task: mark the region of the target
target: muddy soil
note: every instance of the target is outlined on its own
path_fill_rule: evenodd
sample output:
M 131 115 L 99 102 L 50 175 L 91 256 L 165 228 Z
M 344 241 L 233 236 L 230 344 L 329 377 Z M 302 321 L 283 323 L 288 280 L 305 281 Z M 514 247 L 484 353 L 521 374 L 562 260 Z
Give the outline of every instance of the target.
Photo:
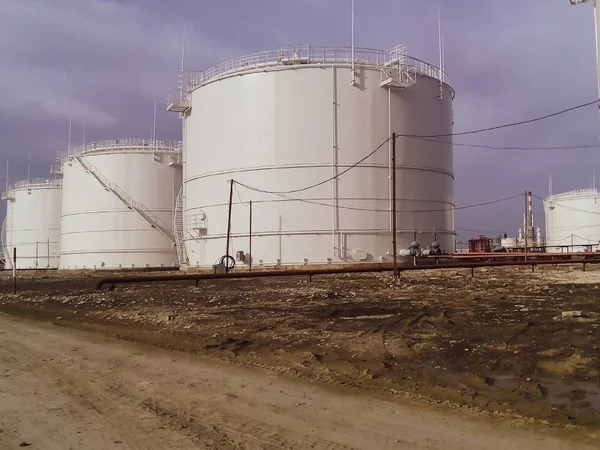
M 428 402 L 558 427 L 579 427 L 593 433 L 600 431 L 600 267 L 569 266 L 529 268 L 524 267 L 477 269 L 472 279 L 470 270 L 456 269 L 403 274 L 396 287 L 388 274 L 313 277 L 311 282 L 306 278 L 205 281 L 197 288 L 192 283 L 117 286 L 115 290 L 93 291 L 94 282 L 107 273 L 21 273 L 18 295 L 11 294 L 11 283 L 6 273 L 0 281 L 0 311 L 62 326 L 94 331 L 132 341 L 203 355 L 325 383 L 349 386 L 362 391 L 415 398 Z

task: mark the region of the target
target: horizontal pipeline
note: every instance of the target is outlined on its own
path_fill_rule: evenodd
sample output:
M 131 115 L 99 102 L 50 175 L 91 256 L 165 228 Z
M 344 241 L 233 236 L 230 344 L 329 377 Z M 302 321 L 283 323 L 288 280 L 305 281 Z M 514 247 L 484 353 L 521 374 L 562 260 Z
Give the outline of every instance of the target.
M 136 283 L 172 282 L 181 281 L 195 281 L 197 286 L 199 280 L 239 279 L 249 278 L 284 277 L 345 274 L 354 273 L 366 273 L 389 272 L 394 270 L 392 265 L 386 263 L 385 265 L 338 268 L 306 269 L 259 271 L 251 272 L 211 273 L 176 275 L 132 276 L 105 278 L 98 281 L 95 288 L 99 290 L 105 285 L 110 285 Z M 600 258 L 576 261 L 567 260 L 553 261 L 509 261 L 474 263 L 437 264 L 421 265 L 402 265 L 397 267 L 398 272 L 421 270 L 442 269 L 477 268 L 511 266 L 531 266 L 532 270 L 537 265 L 583 264 L 585 269 L 585 264 L 600 264 Z

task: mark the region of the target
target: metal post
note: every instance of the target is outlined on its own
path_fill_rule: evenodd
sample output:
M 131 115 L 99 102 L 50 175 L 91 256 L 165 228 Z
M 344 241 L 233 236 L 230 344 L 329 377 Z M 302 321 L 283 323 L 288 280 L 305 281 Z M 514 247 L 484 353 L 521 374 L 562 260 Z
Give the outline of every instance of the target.
M 36 241 L 36 247 L 35 260 L 35 264 L 36 270 L 38 267 L 38 249 L 39 243 L 40 242 Z
M 48 237 L 47 242 L 47 268 L 50 269 L 50 240 Z
M 594 18 L 595 26 L 596 48 L 596 66 L 597 72 L 598 94 L 600 99 L 600 37 L 598 29 L 598 4 L 597 0 L 594 0 Z M 600 101 L 598 105 L 600 109 Z
M 16 294 L 17 290 L 16 275 L 16 270 L 17 254 L 17 250 L 15 246 L 13 249 L 13 294 Z
M 227 228 L 226 249 L 226 254 L 225 252 L 226 257 L 225 262 L 228 261 L 230 244 L 231 221 L 232 205 L 233 192 L 234 184 L 233 178 L 230 182 L 229 207 L 228 205 L 228 224 Z M 225 267 L 227 273 L 228 271 L 228 263 L 226 262 Z
M 355 8 L 354 4 L 355 4 L 354 0 L 352 0 L 352 40 L 351 38 L 352 46 L 352 74 L 351 83 L 353 87 L 356 83 L 355 78 Z
M 574 252 L 574 234 L 571 234 L 571 250 L 569 251 Z
M 249 204 L 249 262 L 248 260 L 249 267 L 249 271 L 252 271 L 252 202 L 250 199 Z
M 397 229 L 396 206 L 396 134 L 392 132 L 392 223 L 393 233 L 392 237 L 393 257 L 393 275 L 394 283 L 397 283 L 398 279 L 397 262 Z
M 527 261 L 527 257 L 528 237 L 529 220 L 528 211 L 528 198 L 527 191 L 525 191 L 525 228 L 524 232 L 525 236 L 525 246 L 524 257 L 524 261 Z

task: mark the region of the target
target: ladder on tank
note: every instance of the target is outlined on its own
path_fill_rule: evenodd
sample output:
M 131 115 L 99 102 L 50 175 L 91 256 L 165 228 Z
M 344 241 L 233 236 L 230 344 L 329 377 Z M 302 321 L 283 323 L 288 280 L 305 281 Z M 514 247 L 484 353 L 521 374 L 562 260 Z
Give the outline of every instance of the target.
M 188 264 L 188 258 L 184 240 L 183 210 L 183 186 L 182 186 L 176 198 L 174 220 L 173 227 L 178 257 L 180 265 Z
M 145 220 L 149 223 L 151 227 L 156 229 L 174 245 L 176 243 L 174 234 L 164 222 L 144 205 L 135 201 L 122 189 L 114 183 L 110 183 L 108 180 L 96 167 L 92 166 L 86 158 L 80 155 L 75 155 L 74 157 L 88 173 L 92 174 L 105 190 L 111 192 L 125 204 L 130 209 L 135 211 Z

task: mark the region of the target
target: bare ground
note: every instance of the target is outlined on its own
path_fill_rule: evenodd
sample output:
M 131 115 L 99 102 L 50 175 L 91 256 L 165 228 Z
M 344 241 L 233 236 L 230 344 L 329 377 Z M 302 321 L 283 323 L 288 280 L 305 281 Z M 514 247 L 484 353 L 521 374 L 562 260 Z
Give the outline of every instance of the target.
M 327 385 L 348 388 L 357 395 L 381 396 L 392 401 L 413 399 L 424 405 L 434 404 L 441 415 L 457 411 L 515 425 L 540 427 L 569 434 L 570 439 L 599 439 L 600 422 L 600 268 L 582 272 L 581 265 L 537 268 L 534 274 L 526 268 L 477 269 L 474 279 L 466 269 L 404 274 L 400 284 L 394 287 L 388 275 L 358 275 L 304 279 L 236 280 L 200 283 L 200 287 L 177 284 L 117 287 L 114 291 L 94 292 L 90 290 L 99 273 L 29 274 L 19 281 L 20 294 L 13 296 L 6 276 L 0 284 L 0 311 L 66 327 L 93 331 L 139 343 L 190 353 Z M 337 425 L 349 424 L 363 413 L 350 408 Z M 356 435 L 348 445 L 361 448 Z M 562 317 L 568 311 L 577 311 L 576 317 Z M 289 441 L 290 449 L 304 441 Z M 451 441 L 445 448 L 460 448 Z M 319 443 L 317 448 L 338 448 Z M 258 440 L 253 448 L 265 448 Z M 444 448 L 432 443 L 429 448 Z

